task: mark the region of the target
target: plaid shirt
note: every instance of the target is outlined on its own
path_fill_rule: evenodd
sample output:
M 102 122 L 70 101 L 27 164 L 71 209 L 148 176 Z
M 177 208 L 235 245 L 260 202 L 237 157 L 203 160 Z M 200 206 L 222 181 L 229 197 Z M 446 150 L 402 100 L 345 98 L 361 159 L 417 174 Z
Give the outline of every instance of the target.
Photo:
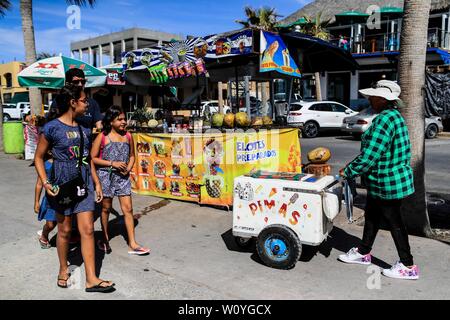
M 383 111 L 374 119 L 372 124 L 366 132 L 362 135 L 361 152 L 359 156 L 349 163 L 344 172 L 345 177 L 352 178 L 360 175 L 363 183 L 367 186 L 368 195 L 376 198 L 389 200 L 394 199 L 402 199 L 414 193 L 413 173 L 410 164 L 411 153 L 410 148 L 410 142 L 407 127 L 403 118 L 397 109 L 389 109 Z

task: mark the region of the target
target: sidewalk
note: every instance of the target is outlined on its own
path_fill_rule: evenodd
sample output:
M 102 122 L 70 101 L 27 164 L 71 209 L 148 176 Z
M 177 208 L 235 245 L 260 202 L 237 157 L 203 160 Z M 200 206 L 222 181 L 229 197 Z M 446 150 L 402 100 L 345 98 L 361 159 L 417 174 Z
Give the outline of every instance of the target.
M 76 250 L 69 255 L 72 265 L 82 265 L 75 273 L 82 276 L 75 290 L 64 290 L 56 286 L 58 267 L 56 248 L 40 250 L 35 233 L 41 226 L 32 210 L 35 178 L 34 168 L 29 166 L 30 162 L 0 157 L 0 191 L 2 206 L 0 210 L 0 299 L 216 299 L 394 299 L 449 299 L 450 293 L 448 267 L 450 263 L 450 246 L 444 242 L 412 236 L 410 241 L 414 257 L 421 270 L 421 279 L 417 281 L 404 281 L 386 278 L 378 273 L 380 267 L 386 268 L 398 258 L 390 233 L 381 230 L 374 247 L 374 267 L 347 265 L 337 261 L 338 255 L 357 245 L 362 234 L 362 227 L 355 224 L 348 224 L 343 211 L 338 217 L 328 240 L 317 248 L 304 246 L 302 257 L 294 269 L 286 271 L 272 269 L 262 265 L 254 251 L 245 252 L 236 247 L 231 234 L 232 218 L 231 212 L 179 201 L 168 201 L 148 196 L 133 196 L 134 208 L 137 220 L 136 232 L 138 241 L 152 249 L 150 256 L 143 257 L 129 256 L 123 236 L 123 219 L 111 215 L 111 226 L 115 234 L 111 241 L 112 253 L 104 256 L 97 251 L 97 266 L 102 278 L 115 280 L 117 291 L 108 295 L 84 293 L 84 267 L 81 263 L 80 251 Z M 355 208 L 355 218 L 363 211 Z M 96 221 L 96 237 L 101 225 Z M 373 279 L 380 286 L 372 287 Z M 114 208 L 120 208 L 115 200 Z

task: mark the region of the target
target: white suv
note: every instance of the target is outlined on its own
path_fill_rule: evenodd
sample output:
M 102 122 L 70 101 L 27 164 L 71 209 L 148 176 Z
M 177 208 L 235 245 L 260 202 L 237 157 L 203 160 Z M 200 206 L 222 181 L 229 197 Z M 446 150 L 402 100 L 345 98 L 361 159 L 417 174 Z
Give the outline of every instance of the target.
M 316 101 L 312 102 L 299 102 L 291 103 L 291 107 L 287 119 L 288 125 L 300 127 L 302 130 L 303 136 L 307 138 L 312 138 L 318 136 L 319 132 L 323 130 L 339 130 L 345 117 L 356 115 L 356 112 L 340 103 L 332 101 Z
M 20 102 L 16 104 L 5 104 L 2 106 L 3 110 L 3 121 L 16 120 L 22 120 L 24 115 L 26 115 L 30 110 L 30 103 L 28 102 Z
M 218 113 L 219 111 L 219 104 L 217 100 L 208 100 L 210 101 L 206 101 L 202 102 L 201 109 L 201 115 L 203 116 L 205 111 L 207 111 L 211 114 Z M 223 112 L 224 114 L 229 113 L 231 112 L 231 108 L 229 106 L 223 105 Z

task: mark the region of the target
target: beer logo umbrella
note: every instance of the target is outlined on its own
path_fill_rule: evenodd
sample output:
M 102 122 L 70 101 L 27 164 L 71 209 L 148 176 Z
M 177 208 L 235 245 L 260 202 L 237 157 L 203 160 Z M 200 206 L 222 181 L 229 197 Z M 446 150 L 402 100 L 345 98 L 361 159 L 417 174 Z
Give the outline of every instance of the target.
M 65 72 L 72 68 L 78 68 L 84 71 L 87 80 L 86 87 L 93 87 L 104 86 L 106 79 L 106 72 L 96 68 L 82 61 L 62 56 L 58 56 L 40 60 L 32 64 L 23 70 L 18 75 L 18 80 L 20 85 L 24 87 L 33 87 L 53 89 L 63 88 L 65 81 Z

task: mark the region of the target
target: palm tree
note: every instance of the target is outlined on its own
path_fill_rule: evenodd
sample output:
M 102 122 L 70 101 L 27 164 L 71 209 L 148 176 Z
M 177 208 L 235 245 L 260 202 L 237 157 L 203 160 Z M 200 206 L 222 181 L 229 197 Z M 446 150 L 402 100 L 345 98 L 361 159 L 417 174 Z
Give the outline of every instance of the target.
M 301 32 L 315 37 L 324 40 L 329 40 L 330 35 L 328 31 L 327 32 L 327 28 L 330 23 L 331 19 L 326 20 L 322 21 L 322 12 L 319 12 L 314 19 L 310 16 L 303 16 L 306 22 L 301 28 Z
M 22 20 L 22 25 L 24 42 L 26 63 L 28 65 L 30 65 L 37 60 L 36 52 L 34 31 L 32 11 L 32 0 L 20 0 L 20 8 Z M 42 98 L 39 89 L 35 88 L 30 88 L 29 93 L 30 98 L 31 110 L 32 114 L 40 114 L 41 110 L 42 102 Z M 72 4 L 82 6 L 89 4 L 92 8 L 96 1 L 94 0 L 66 0 L 66 4 Z
M 56 57 L 58 55 L 54 53 L 44 52 L 39 52 L 37 55 L 36 59 L 37 61 L 48 58 L 52 57 Z
M 0 18 L 4 17 L 6 13 L 6 11 L 10 9 L 11 5 L 10 1 L 6 0 L 0 0 Z M 3 108 L 4 107 L 0 106 L 0 151 L 3 151 Z M 2 95 L 1 84 L 0 82 L 0 94 Z M 3 95 L 2 97 L 1 95 L 0 99 L 3 103 Z
M 330 19 L 328 20 L 322 21 L 322 12 L 319 12 L 314 19 L 310 16 L 304 16 L 306 23 L 301 27 L 300 32 L 316 37 L 323 40 L 329 40 L 330 35 L 326 29 L 330 23 Z M 315 72 L 316 93 L 316 97 L 317 101 L 322 101 L 320 74 L 319 72 Z
M 404 207 L 405 221 L 410 232 L 421 235 L 432 236 L 432 231 L 430 225 L 426 204 L 425 181 L 425 167 L 424 163 L 425 151 L 424 128 L 424 96 L 423 89 L 425 85 L 425 68 L 427 44 L 427 38 L 429 15 L 431 4 L 431 0 L 405 0 L 404 5 L 404 15 L 402 25 L 401 44 L 399 62 L 399 80 L 402 90 L 401 98 L 406 106 L 400 110 L 408 126 L 412 152 L 411 165 L 414 172 L 414 178 L 415 194 L 405 202 Z
M 274 31 L 276 27 L 277 22 L 277 18 L 282 16 L 277 13 L 275 8 L 263 7 L 259 9 L 255 9 L 250 6 L 246 6 L 244 9 L 247 20 L 236 20 L 235 22 L 239 23 L 245 28 L 254 28 L 263 30 L 268 31 Z
M 0 0 L 0 17 L 6 16 L 5 15 L 7 10 L 9 10 L 11 8 L 11 4 L 9 0 Z

